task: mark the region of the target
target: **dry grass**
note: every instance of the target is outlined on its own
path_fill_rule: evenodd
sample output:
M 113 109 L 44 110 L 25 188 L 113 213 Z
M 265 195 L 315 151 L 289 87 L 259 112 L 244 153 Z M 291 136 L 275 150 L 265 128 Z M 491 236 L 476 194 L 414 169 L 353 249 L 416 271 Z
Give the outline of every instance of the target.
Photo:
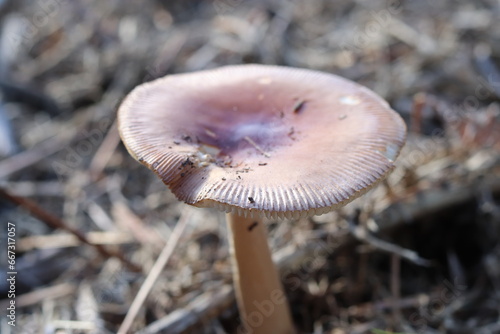
M 258 1 L 251 6 L 240 0 L 190 1 L 28 1 L 0 1 L 2 20 L 0 59 L 0 88 L 3 93 L 0 115 L 0 183 L 11 194 L 3 197 L 0 207 L 2 226 L 10 222 L 17 224 L 17 322 L 15 330 L 1 317 L 1 333 L 115 333 L 160 253 L 168 243 L 181 214 L 189 216 L 186 229 L 132 323 L 132 332 L 151 333 L 235 333 L 239 325 L 232 289 L 225 228 L 219 212 L 191 208 L 179 203 L 154 175 L 132 159 L 121 144 L 114 124 L 116 107 L 127 92 L 137 84 L 168 74 L 250 62 L 303 67 L 336 73 L 366 85 L 385 97 L 408 123 L 411 132 L 397 168 L 387 182 L 339 212 L 292 222 L 269 222 L 271 240 L 292 307 L 295 323 L 302 333 L 370 333 L 376 329 L 408 333 L 500 333 L 500 121 L 498 101 L 500 97 L 500 4 L 492 0 L 470 2 L 450 1 Z M 1 246 L 0 289 L 5 297 L 6 247 Z M 1 228 L 2 246 L 6 239 L 7 229 Z M 22 208 L 34 201 L 38 210 Z M 65 227 L 54 225 L 54 218 Z M 0 304 L 5 311 L 6 298 Z

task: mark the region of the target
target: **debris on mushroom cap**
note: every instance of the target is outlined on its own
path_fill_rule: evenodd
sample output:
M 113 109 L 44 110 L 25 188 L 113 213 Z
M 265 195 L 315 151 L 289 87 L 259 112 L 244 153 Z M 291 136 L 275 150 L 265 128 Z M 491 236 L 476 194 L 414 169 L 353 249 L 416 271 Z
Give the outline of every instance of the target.
M 287 218 L 321 214 L 342 206 L 368 191 L 394 168 L 394 162 L 405 140 L 406 127 L 399 115 L 382 99 L 367 88 L 337 76 L 310 70 L 260 65 L 239 65 L 192 73 L 172 75 L 139 86 L 130 93 L 119 108 L 118 117 L 120 134 L 129 152 L 139 161 L 154 171 L 180 200 L 199 207 L 213 207 L 242 215 L 263 215 L 275 218 Z

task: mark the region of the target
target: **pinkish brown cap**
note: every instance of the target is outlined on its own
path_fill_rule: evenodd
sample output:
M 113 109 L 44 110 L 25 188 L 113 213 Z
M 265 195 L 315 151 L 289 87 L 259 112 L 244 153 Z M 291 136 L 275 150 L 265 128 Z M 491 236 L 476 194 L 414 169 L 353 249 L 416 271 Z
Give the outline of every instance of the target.
M 365 193 L 385 177 L 394 167 L 394 161 L 405 141 L 406 127 L 399 115 L 382 99 L 367 88 L 337 76 L 310 70 L 260 65 L 239 65 L 187 74 L 171 75 L 139 86 L 130 93 L 119 108 L 118 117 L 121 137 L 131 155 L 156 173 L 180 200 L 199 207 L 214 207 L 241 215 L 263 215 L 275 218 L 306 216 L 325 213 L 342 206 Z

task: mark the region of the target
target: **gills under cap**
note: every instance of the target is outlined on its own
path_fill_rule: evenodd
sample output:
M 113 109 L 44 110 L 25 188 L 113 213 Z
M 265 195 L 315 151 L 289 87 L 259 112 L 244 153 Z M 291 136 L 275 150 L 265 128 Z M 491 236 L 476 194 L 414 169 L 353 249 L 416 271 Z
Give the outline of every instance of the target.
M 337 76 L 310 70 L 260 65 L 239 65 L 185 74 L 171 75 L 139 86 L 130 93 L 119 108 L 118 117 L 120 134 L 129 152 L 140 162 L 153 170 L 180 200 L 199 207 L 213 207 L 241 215 L 262 215 L 275 218 L 293 218 L 325 213 L 342 206 L 363 194 L 385 177 L 394 167 L 394 161 L 405 141 L 406 127 L 400 116 L 382 99 L 367 88 Z

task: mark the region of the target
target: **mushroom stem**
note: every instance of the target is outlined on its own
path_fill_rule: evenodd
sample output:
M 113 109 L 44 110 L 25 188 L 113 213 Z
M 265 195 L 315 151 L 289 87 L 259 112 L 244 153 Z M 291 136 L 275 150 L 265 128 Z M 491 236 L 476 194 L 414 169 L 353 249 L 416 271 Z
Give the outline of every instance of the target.
M 266 228 L 261 219 L 243 217 L 233 214 L 227 214 L 227 223 L 229 232 L 230 250 L 233 267 L 233 278 L 236 296 L 243 327 L 241 332 L 249 334 L 291 334 L 295 333 L 286 297 L 277 271 L 272 259 L 267 238 Z

